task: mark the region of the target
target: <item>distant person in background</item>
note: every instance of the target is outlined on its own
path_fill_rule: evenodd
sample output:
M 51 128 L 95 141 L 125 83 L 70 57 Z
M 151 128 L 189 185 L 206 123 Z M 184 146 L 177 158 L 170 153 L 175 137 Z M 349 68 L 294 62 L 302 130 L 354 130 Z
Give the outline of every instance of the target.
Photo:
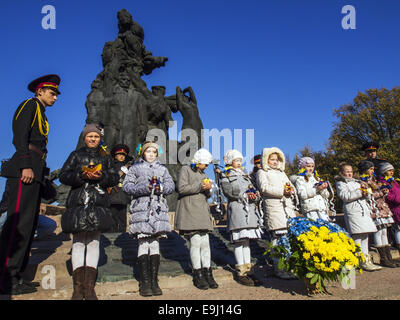
M 366 157 L 366 161 L 367 160 L 373 163 L 374 165 L 375 170 L 378 170 L 380 163 L 385 162 L 386 162 L 386 160 L 380 159 L 377 156 L 377 152 L 380 146 L 379 143 L 373 141 L 371 142 L 367 142 L 362 145 L 362 151 L 364 151 Z
M 133 158 L 129 154 L 129 147 L 123 144 L 117 144 L 111 151 L 111 155 L 114 160 L 114 165 L 119 173 L 120 178 L 118 184 L 115 186 L 108 188 L 108 192 L 110 196 L 111 204 L 111 210 L 114 224 L 110 232 L 126 232 L 127 224 L 127 206 L 130 202 L 130 196 L 122 190 L 124 180 L 132 163 Z
M 0 291 L 4 294 L 17 295 L 36 292 L 36 284 L 23 279 L 22 275 L 28 264 L 31 247 L 38 221 L 41 198 L 45 188 L 45 178 L 49 170 L 46 165 L 47 147 L 47 139 L 49 132 L 49 125 L 45 114 L 46 108 L 52 106 L 60 93 L 58 89 L 60 77 L 54 74 L 44 76 L 34 80 L 28 85 L 28 90 L 34 93 L 35 97 L 23 101 L 18 107 L 12 119 L 13 141 L 16 151 L 10 160 L 2 165 L 2 176 L 6 177 L 9 190 L 7 219 L 3 227 L 0 239 Z
M 259 154 L 257 155 L 256 155 L 252 158 L 251 162 L 254 166 L 252 171 L 249 175 L 249 176 L 254 187 L 256 187 L 258 190 L 257 181 L 257 171 L 261 169 L 261 155 Z
M 100 254 L 99 243 L 101 233 L 109 231 L 113 223 L 109 206 L 109 197 L 106 189 L 117 184 L 119 176 L 111 158 L 100 146 L 101 134 L 100 128 L 94 124 L 86 124 L 82 132 L 85 146 L 71 153 L 62 168 L 59 177 L 61 183 L 72 187 L 68 195 L 66 210 L 61 217 L 61 226 L 64 233 L 73 233 L 71 258 L 72 264 L 73 292 L 71 300 L 98 300 L 94 289 L 97 276 L 97 268 Z

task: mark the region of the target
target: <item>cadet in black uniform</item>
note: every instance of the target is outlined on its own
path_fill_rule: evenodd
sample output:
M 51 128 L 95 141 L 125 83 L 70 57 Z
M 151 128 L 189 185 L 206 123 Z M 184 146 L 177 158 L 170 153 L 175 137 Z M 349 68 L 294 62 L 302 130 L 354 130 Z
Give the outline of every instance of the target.
M 380 147 L 378 143 L 376 142 L 365 142 L 362 147 L 362 152 L 363 150 L 367 159 L 365 160 L 372 161 L 370 162 L 374 163 L 375 173 L 378 173 L 379 165 L 379 164 L 383 162 L 388 162 L 385 160 L 377 158 L 377 151 L 379 148 Z
M 127 224 L 127 206 L 131 201 L 130 196 L 124 192 L 122 190 L 123 181 L 132 163 L 133 159 L 129 154 L 129 148 L 124 144 L 118 144 L 112 148 L 111 154 L 114 160 L 114 165 L 119 173 L 120 177 L 118 185 L 108 189 L 108 193 L 110 194 L 111 208 L 114 224 L 111 232 L 126 232 Z
M 44 189 L 44 177 L 47 173 L 46 160 L 47 149 L 46 149 L 49 127 L 45 113 L 45 107 L 52 106 L 57 99 L 60 80 L 59 75 L 47 75 L 34 80 L 28 85 L 28 89 L 35 93 L 35 97 L 22 102 L 17 109 L 12 120 L 13 141 L 16 151 L 10 160 L 2 165 L 2 175 L 8 178 L 7 182 L 9 186 L 8 215 L 0 237 L 0 293 L 14 295 L 35 292 L 38 285 L 22 279 L 22 275 L 28 263 L 31 246 L 38 220 L 41 196 Z

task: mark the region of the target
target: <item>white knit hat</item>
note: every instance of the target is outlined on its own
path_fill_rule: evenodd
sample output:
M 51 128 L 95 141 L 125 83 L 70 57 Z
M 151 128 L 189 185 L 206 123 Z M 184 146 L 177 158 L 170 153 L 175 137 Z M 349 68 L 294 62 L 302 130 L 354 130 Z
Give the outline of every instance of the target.
M 213 158 L 211 154 L 207 149 L 203 148 L 202 148 L 195 152 L 193 159 L 194 163 L 199 164 L 209 164 L 212 162 Z
M 382 176 L 388 171 L 390 170 L 394 170 L 394 169 L 393 165 L 388 162 L 383 162 L 379 164 L 379 175 Z
M 243 159 L 243 157 L 242 153 L 237 150 L 234 149 L 232 150 L 227 151 L 224 157 L 224 160 L 225 164 L 229 165 L 232 164 L 233 161 L 237 159 Z

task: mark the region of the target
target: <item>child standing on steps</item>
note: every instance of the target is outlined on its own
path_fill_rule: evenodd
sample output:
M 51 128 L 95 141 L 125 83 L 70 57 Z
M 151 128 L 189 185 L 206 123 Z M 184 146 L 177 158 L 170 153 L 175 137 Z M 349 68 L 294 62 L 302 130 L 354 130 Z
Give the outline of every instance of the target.
M 231 150 L 226 153 L 224 159 L 226 166 L 225 170 L 222 174 L 222 187 L 224 194 L 228 200 L 228 227 L 231 237 L 231 241 L 235 247 L 234 251 L 236 262 L 236 267 L 235 280 L 242 285 L 251 286 L 258 284 L 258 280 L 253 275 L 253 265 L 251 262 L 250 239 L 260 239 L 262 234 L 261 229 L 262 222 L 260 213 L 256 203 L 261 200 L 259 193 L 252 184 L 250 177 L 243 171 L 242 166 L 243 156 L 238 150 Z
M 373 233 L 377 231 L 376 227 L 371 217 L 371 207 L 367 201 L 369 196 L 366 184 L 359 180 L 353 179 L 353 170 L 351 165 L 347 163 L 342 163 L 339 167 L 339 175 L 335 177 L 336 183 L 337 195 L 343 202 L 344 217 L 347 231 L 350 233 L 356 244 L 359 244 L 366 260 L 360 264 L 361 268 L 366 271 L 373 271 L 382 269 L 382 267 L 373 264 L 369 254 L 368 237 L 369 233 Z
M 397 248 L 400 253 L 400 184 L 394 178 L 394 167 L 388 162 L 381 162 L 378 169 L 379 175 L 378 181 L 385 187 L 389 190 L 385 199 L 393 215 L 394 222 L 393 226 L 395 233 L 395 240 Z
M 380 256 L 380 266 L 395 268 L 396 264 L 393 260 L 390 252 L 390 248 L 387 235 L 387 227 L 394 223 L 390 209 L 385 201 L 385 199 L 389 191 L 387 187 L 381 188 L 375 176 L 375 170 L 374 163 L 364 159 L 358 166 L 361 180 L 368 184 L 368 187 L 371 188 L 372 212 L 371 216 L 376 226 L 378 231 L 373 234 L 374 244 Z
M 97 270 L 100 252 L 99 244 L 101 232 L 106 232 L 112 227 L 112 218 L 109 206 L 110 201 L 106 189 L 118 183 L 119 176 L 113 165 L 111 157 L 106 154 L 100 146 L 101 134 L 99 126 L 95 124 L 86 124 L 82 132 L 85 146 L 71 153 L 62 168 L 59 177 L 60 182 L 71 187 L 66 204 L 67 209 L 63 214 L 61 220 L 61 226 L 64 233 L 73 233 L 71 259 L 72 265 L 73 291 L 72 300 L 97 300 L 97 296 L 94 290 L 97 276 Z
M 169 218 L 167 201 L 164 196 L 173 192 L 175 187 L 174 183 L 166 167 L 160 163 L 157 158 L 160 154 L 160 148 L 155 142 L 147 141 L 139 146 L 138 154 L 141 158 L 132 165 L 129 170 L 124 181 L 122 190 L 133 197 L 130 208 L 129 233 L 138 239 L 139 244 L 138 251 L 138 264 L 140 277 L 139 282 L 139 292 L 141 296 L 163 295 L 158 283 L 158 273 L 160 262 L 159 239 L 162 237 L 167 237 L 166 233 L 171 231 Z
M 176 210 L 175 227 L 185 238 L 189 240 L 190 251 L 190 255 L 193 271 L 193 282 L 194 286 L 200 289 L 205 290 L 209 288 L 216 289 L 218 285 L 213 278 L 211 266 L 211 256 L 209 238 L 209 234 L 213 229 L 213 224 L 208 201 L 207 200 L 211 195 L 212 184 L 207 177 L 204 171 L 212 161 L 212 156 L 208 150 L 201 148 L 194 154 L 193 163 L 189 166 L 183 166 L 179 172 L 178 181 L 178 188 L 179 195 Z
M 300 202 L 301 211 L 306 218 L 313 220 L 321 219 L 329 222 L 329 198 L 330 194 L 328 190 L 328 183 L 320 180 L 315 170 L 315 163 L 313 159 L 309 157 L 302 157 L 299 161 L 298 167 L 299 171 L 295 181 L 295 185 Z
M 262 152 L 262 169 L 257 172 L 257 182 L 259 189 L 262 194 L 263 208 L 265 216 L 265 225 L 271 236 L 273 245 L 277 245 L 278 239 L 287 233 L 287 222 L 288 218 L 295 217 L 295 208 L 293 203 L 295 195 L 295 188 L 285 173 L 285 158 L 283 153 L 279 148 L 273 147 L 271 148 L 264 148 Z M 278 259 L 273 257 L 274 272 L 277 277 L 284 279 L 297 279 L 294 275 L 286 272 L 278 268 Z

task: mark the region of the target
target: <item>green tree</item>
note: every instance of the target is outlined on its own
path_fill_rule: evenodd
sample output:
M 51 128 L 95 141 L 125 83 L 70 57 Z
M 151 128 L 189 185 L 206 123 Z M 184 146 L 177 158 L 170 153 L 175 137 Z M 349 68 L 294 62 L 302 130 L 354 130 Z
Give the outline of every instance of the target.
M 378 156 L 389 161 L 398 169 L 400 162 L 398 156 L 400 153 L 400 87 L 396 87 L 391 90 L 385 89 L 369 89 L 365 93 L 359 92 L 352 102 L 334 110 L 334 115 L 338 118 L 338 122 L 334 123 L 334 127 L 329 141 L 328 152 L 333 152 L 336 159 L 336 163 L 346 161 L 356 165 L 365 157 L 361 149 L 362 144 L 368 141 L 377 141 L 380 145 L 378 152 Z

